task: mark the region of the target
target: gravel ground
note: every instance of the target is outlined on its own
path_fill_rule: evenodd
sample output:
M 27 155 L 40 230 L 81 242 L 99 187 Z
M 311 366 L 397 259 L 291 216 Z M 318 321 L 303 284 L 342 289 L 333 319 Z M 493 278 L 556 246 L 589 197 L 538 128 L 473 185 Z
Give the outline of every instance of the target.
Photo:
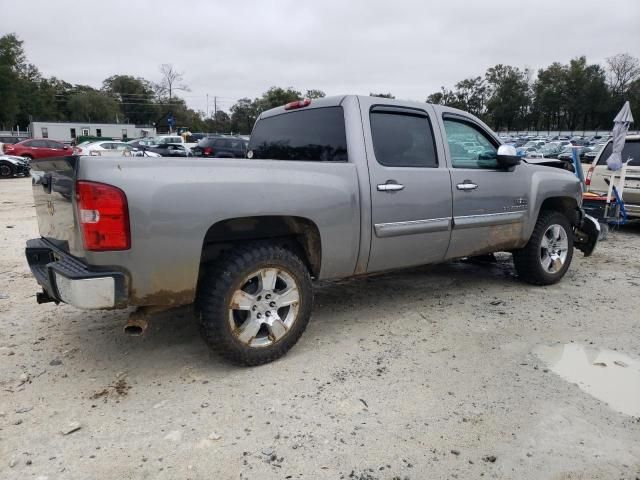
M 588 260 L 578 253 L 565 279 L 555 287 L 533 287 L 517 281 L 508 255 L 499 255 L 497 264 L 452 263 L 321 285 L 316 287 L 316 307 L 309 327 L 296 347 L 283 359 L 258 368 L 236 368 L 209 353 L 187 308 L 155 316 L 145 337 L 126 337 L 121 333 L 128 311 L 84 312 L 65 305 L 35 304 L 36 287 L 23 256 L 24 242 L 38 235 L 28 178 L 0 181 L 0 233 L 3 245 L 0 265 L 0 479 L 129 479 L 259 479 L 308 478 L 347 479 L 506 478 L 529 479 L 635 479 L 640 477 L 640 419 L 620 413 L 553 373 L 532 351 L 539 346 L 573 342 L 620 351 L 633 359 L 640 359 L 640 225 L 631 225 L 611 235 Z

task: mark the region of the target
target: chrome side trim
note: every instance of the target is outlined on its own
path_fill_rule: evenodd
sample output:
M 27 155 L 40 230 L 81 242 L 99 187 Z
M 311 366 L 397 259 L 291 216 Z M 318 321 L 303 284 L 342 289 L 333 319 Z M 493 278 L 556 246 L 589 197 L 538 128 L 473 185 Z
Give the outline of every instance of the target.
M 486 214 L 454 217 L 454 228 L 457 229 L 473 228 L 496 225 L 501 225 L 521 222 L 525 214 L 525 211 L 520 211 L 516 212 L 509 212 Z
M 451 217 L 440 218 L 417 220 L 376 224 L 374 225 L 375 235 L 380 238 L 426 233 L 430 233 L 451 230 Z

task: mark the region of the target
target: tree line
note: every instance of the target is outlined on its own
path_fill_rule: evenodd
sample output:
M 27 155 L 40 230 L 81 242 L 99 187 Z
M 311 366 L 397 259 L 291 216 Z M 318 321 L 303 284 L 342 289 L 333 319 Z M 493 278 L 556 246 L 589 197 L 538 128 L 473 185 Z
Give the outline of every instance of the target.
M 640 116 L 640 60 L 628 54 L 619 54 L 606 59 L 606 66 L 588 63 L 585 56 L 574 58 L 567 64 L 555 62 L 545 68 L 538 69 L 535 79 L 532 70 L 499 64 L 488 69 L 483 76 L 471 77 L 457 82 L 453 89 L 444 88 L 428 96 L 427 102 L 445 105 L 465 110 L 479 117 L 496 130 L 578 130 L 611 129 L 614 116 L 626 100 L 630 101 L 633 112 Z
M 190 108 L 178 93 L 190 90 L 183 82 L 183 74 L 169 64 L 160 65 L 158 82 L 139 77 L 117 74 L 105 79 L 100 88 L 69 83 L 55 77 L 45 78 L 33 64 L 28 63 L 21 40 L 14 33 L 0 37 L 0 129 L 11 130 L 17 126 L 24 131 L 31 120 L 133 123 L 152 125 L 162 121 L 170 111 L 177 125 L 187 127 L 194 132 L 230 132 L 249 134 L 260 112 L 298 99 L 324 97 L 326 93 L 315 89 L 303 91 L 292 88 L 272 87 L 257 98 L 241 98 L 226 112 L 218 109 L 212 116 Z M 490 68 L 482 75 L 461 80 L 451 89 L 444 87 L 427 97 L 426 102 L 447 105 L 467 111 L 481 118 L 496 130 L 532 129 L 539 130 L 585 130 L 611 128 L 612 118 L 625 100 L 631 101 L 633 111 L 640 115 L 640 61 L 626 53 L 607 58 L 606 67 L 588 63 L 584 56 L 573 59 L 567 64 L 555 62 L 535 74 L 529 69 L 500 64 Z M 372 96 L 395 98 L 391 93 L 371 93 Z

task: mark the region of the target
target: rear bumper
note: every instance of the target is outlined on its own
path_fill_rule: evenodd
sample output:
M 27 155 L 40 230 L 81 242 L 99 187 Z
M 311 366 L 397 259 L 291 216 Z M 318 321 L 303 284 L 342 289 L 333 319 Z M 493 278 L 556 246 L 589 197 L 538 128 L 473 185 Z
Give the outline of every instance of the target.
M 32 273 L 44 292 L 38 296 L 39 303 L 48 301 L 63 302 L 82 309 L 104 309 L 123 308 L 127 306 L 127 298 L 126 277 L 123 272 L 98 270 L 92 269 L 80 260 L 57 248 L 50 243 L 43 239 L 32 239 L 27 241 L 25 254 Z

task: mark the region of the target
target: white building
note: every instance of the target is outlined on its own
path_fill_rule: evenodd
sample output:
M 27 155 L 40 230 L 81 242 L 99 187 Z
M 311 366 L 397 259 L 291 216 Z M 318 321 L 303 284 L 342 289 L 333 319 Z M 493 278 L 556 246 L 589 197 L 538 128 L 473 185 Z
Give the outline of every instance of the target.
M 32 122 L 30 125 L 30 133 L 32 138 L 46 138 L 66 142 L 74 140 L 81 136 L 107 137 L 108 138 L 127 140 L 156 135 L 156 131 L 155 127 L 141 126 L 137 126 L 133 124 L 114 124 L 100 123 L 78 122 Z

